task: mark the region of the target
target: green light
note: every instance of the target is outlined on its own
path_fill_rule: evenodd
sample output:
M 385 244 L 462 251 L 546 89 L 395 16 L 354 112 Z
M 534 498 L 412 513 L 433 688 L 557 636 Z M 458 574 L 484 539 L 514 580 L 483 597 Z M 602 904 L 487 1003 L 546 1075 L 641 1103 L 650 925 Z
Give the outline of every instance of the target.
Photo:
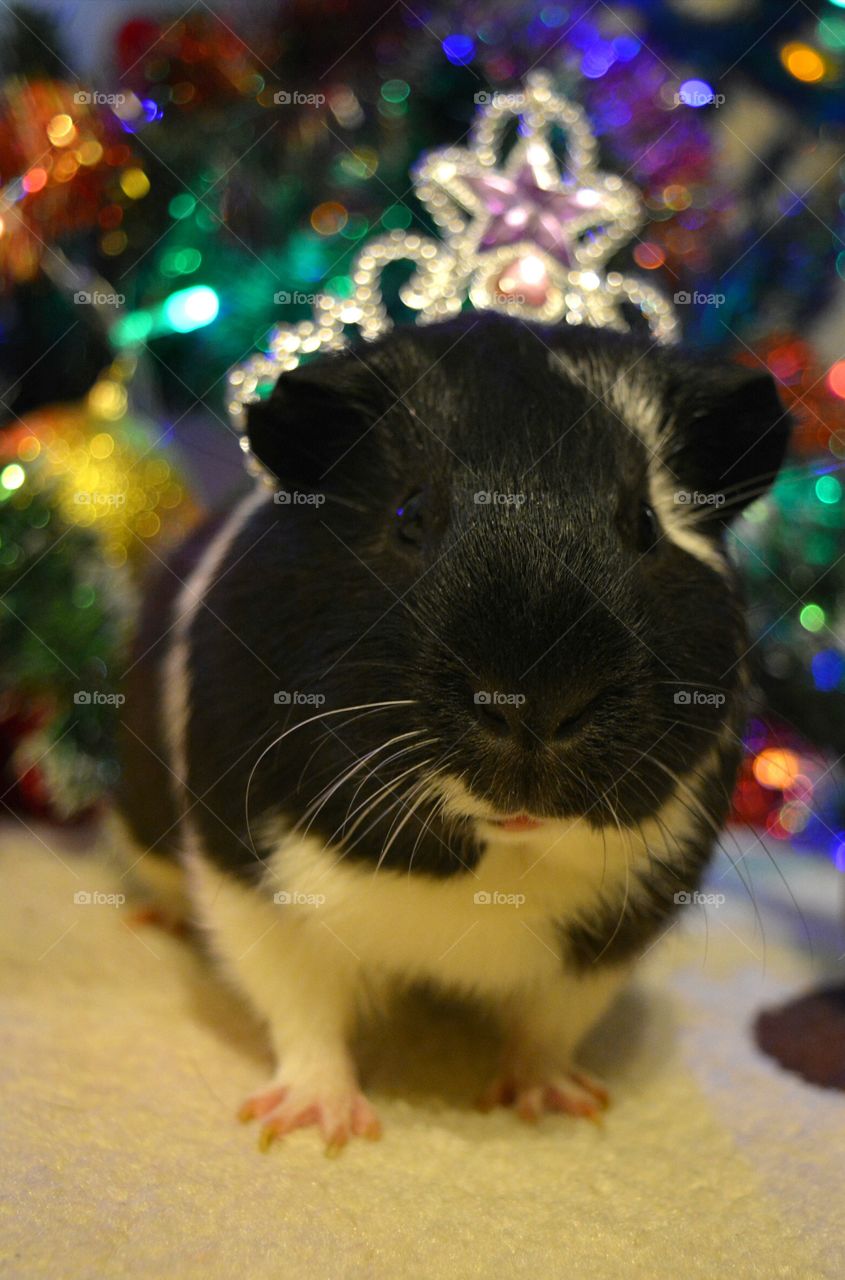
M 820 43 L 829 49 L 836 51 L 842 50 L 845 46 L 845 17 L 838 15 L 832 15 L 828 17 L 820 19 L 817 26 L 817 37 Z
M 163 318 L 166 326 L 177 332 L 189 332 L 209 324 L 215 319 L 219 311 L 219 299 L 217 294 L 210 286 L 199 285 L 178 291 L 168 297 L 163 306 Z
M 803 607 L 800 614 L 800 623 L 807 630 L 813 633 L 820 631 L 825 624 L 825 612 L 820 606 L 813 604 L 808 604 Z
M 0 474 L 0 485 L 9 492 L 14 491 L 20 488 L 24 483 L 26 477 L 24 470 L 19 464 L 11 464 L 6 466 Z
M 119 347 L 130 346 L 143 343 L 150 334 L 153 327 L 153 317 L 149 311 L 141 310 L 122 316 L 114 323 L 111 333 L 111 338 L 114 345 Z
M 412 216 L 410 210 L 401 205 L 395 204 L 386 209 L 381 218 L 382 224 L 388 229 L 406 229 L 410 224 Z
M 185 248 L 175 252 L 175 264 L 178 271 L 183 274 L 188 274 L 197 270 L 201 264 L 202 260 L 202 255 L 196 248 Z
M 190 215 L 194 210 L 196 206 L 196 199 L 189 194 L 183 193 L 172 198 L 168 205 L 168 211 L 171 217 L 175 219 L 182 219 Z
M 348 298 L 352 296 L 354 292 L 354 283 L 351 277 L 346 275 L 339 275 L 328 280 L 326 287 L 328 292 L 344 298 Z
M 386 102 L 393 103 L 399 103 L 407 99 L 410 93 L 410 86 L 404 80 L 398 79 L 392 79 L 385 82 L 382 86 L 381 91 L 381 95 Z
M 835 476 L 829 474 L 819 477 L 815 485 L 815 492 L 818 499 L 828 505 L 836 505 L 842 498 L 842 488 L 840 482 Z

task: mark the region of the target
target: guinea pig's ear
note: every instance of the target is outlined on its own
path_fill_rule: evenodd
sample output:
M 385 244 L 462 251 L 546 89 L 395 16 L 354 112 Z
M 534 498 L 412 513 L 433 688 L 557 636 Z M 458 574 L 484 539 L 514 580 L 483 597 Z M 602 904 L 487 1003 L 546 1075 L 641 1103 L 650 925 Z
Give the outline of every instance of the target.
M 348 453 L 392 403 L 389 391 L 374 372 L 359 357 L 343 353 L 320 358 L 281 375 L 270 396 L 247 406 L 247 435 L 252 452 L 275 477 L 311 489 L 317 488 L 325 474 Z
M 675 371 L 670 402 L 673 441 L 665 461 L 686 490 L 701 495 L 698 509 L 703 519 L 709 513 L 716 522 L 727 523 L 770 487 L 782 464 L 790 435 L 791 417 L 782 405 L 772 376 L 766 369 L 752 369 L 734 365 L 706 366 L 691 362 L 688 367 Z

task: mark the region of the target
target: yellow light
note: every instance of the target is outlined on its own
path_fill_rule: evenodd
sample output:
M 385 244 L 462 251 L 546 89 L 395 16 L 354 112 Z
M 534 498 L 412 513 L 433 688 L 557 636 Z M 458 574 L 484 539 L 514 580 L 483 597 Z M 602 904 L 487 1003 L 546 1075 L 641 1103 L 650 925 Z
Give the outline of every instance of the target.
M 97 140 L 90 140 L 83 143 L 78 149 L 76 153 L 81 164 L 85 166 L 92 166 L 98 164 L 103 155 L 103 147 Z
M 29 462 L 37 458 L 41 450 L 41 445 L 38 439 L 33 436 L 26 436 L 19 443 L 17 452 L 20 459 L 25 462 Z
M 93 437 L 90 443 L 90 452 L 92 457 L 98 460 L 102 460 L 110 456 L 114 450 L 114 439 L 109 433 L 99 433 Z
M 826 69 L 824 59 L 811 47 L 799 42 L 790 42 L 781 50 L 781 59 L 788 72 L 800 81 L 810 83 L 815 82 L 823 78 Z
M 69 145 L 76 138 L 76 128 L 70 115 L 63 113 L 53 116 L 47 126 L 47 134 L 50 141 L 54 146 L 61 147 Z
M 8 491 L 14 491 L 20 488 L 23 484 L 25 480 L 25 473 L 23 468 L 17 464 L 11 464 L 6 466 L 0 474 L 0 486 Z
M 132 199 L 139 199 L 145 196 L 150 190 L 150 182 L 144 171 L 139 168 L 130 168 L 122 173 L 120 177 L 120 185 L 125 194 Z
M 117 256 L 123 252 L 126 247 L 129 239 L 123 230 L 115 230 L 107 233 L 103 236 L 100 242 L 100 246 L 103 252 L 109 256 Z
M 125 387 L 109 379 L 103 379 L 94 385 L 88 393 L 88 402 L 91 409 L 97 416 L 110 420 L 117 420 L 125 413 L 127 405 L 127 393 Z
M 793 785 L 801 770 L 800 759 L 795 753 L 787 749 L 773 747 L 763 749 L 755 759 L 752 766 L 754 775 L 759 784 L 767 789 L 784 790 Z

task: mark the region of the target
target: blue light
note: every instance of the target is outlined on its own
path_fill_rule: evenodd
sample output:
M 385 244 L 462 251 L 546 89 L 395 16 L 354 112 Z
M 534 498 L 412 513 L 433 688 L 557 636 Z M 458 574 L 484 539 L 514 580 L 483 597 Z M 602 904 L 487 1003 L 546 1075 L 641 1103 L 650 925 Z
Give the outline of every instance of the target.
M 625 62 L 630 61 L 639 51 L 641 47 L 641 42 L 634 35 L 622 35 L 615 37 L 612 43 L 613 49 L 618 60 Z
M 462 66 L 468 64 L 473 58 L 475 54 L 475 43 L 470 37 L 458 34 L 448 36 L 443 42 L 442 46 L 448 60 L 454 65 Z
M 817 689 L 826 692 L 836 688 L 845 672 L 845 658 L 835 650 L 824 650 L 815 654 L 811 662 L 812 675 Z
M 557 28 L 563 25 L 568 17 L 568 12 L 564 7 L 557 5 L 550 5 L 543 8 L 540 13 L 540 19 L 543 25 L 549 28 Z
M 682 83 L 678 95 L 679 100 L 689 107 L 700 108 L 712 104 L 715 99 L 715 90 L 706 82 L 699 79 L 691 79 Z
M 208 286 L 200 285 L 172 293 L 164 303 L 163 312 L 165 322 L 173 330 L 180 332 L 189 332 L 209 324 L 215 319 L 219 311 L 219 299 L 217 293 Z

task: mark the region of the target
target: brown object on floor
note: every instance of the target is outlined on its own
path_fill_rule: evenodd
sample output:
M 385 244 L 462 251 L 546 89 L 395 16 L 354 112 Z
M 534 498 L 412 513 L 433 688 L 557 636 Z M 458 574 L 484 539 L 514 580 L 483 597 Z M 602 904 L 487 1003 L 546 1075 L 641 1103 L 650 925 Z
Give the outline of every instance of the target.
M 845 1090 L 845 986 L 820 989 L 773 1010 L 764 1012 L 757 1017 L 754 1028 L 756 1042 L 761 1049 L 787 1069 L 801 1076 L 804 1080 L 823 1087 Z

